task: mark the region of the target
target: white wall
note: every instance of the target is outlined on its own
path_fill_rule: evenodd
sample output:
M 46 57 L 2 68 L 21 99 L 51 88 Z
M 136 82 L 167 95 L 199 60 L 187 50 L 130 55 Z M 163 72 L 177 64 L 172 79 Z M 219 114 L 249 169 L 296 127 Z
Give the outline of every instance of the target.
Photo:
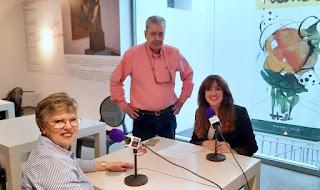
M 215 22 L 214 45 L 215 49 L 214 54 L 214 69 L 215 73 L 223 76 L 228 83 L 236 103 L 245 106 L 252 105 L 250 96 L 253 96 L 254 89 L 252 77 L 255 67 L 255 60 L 258 52 L 257 47 L 258 41 L 256 33 L 258 30 L 258 25 L 256 25 L 256 10 L 254 2 L 250 3 L 236 0 L 230 0 L 226 1 L 215 1 Z
M 0 33 L 0 43 L 1 41 L 0 50 L 0 98 L 3 99 L 7 94 L 10 90 L 17 86 L 19 86 L 26 90 L 33 90 L 34 88 L 32 87 L 33 83 L 27 71 L 26 57 L 25 42 L 24 34 L 23 17 L 21 9 L 20 1 L 16 0 L 10 1 L 0 1 L 0 24 L 1 28 Z
M 101 13 L 102 27 L 105 34 L 105 45 L 110 48 L 118 50 L 120 50 L 120 37 L 119 18 L 119 0 L 100 0 L 101 8 Z
M 0 40 L 2 44 L 0 47 L 0 61 L 1 65 L 0 76 L 0 94 L 3 98 L 9 90 L 16 86 L 19 86 L 26 90 L 35 90 L 36 98 L 34 101 L 23 99 L 23 104 L 35 106 L 38 101 L 51 93 L 55 92 L 64 91 L 68 93 L 78 101 L 79 105 L 79 116 L 94 119 L 100 119 L 99 112 L 99 107 L 102 100 L 109 95 L 109 83 L 107 79 L 105 83 L 101 82 L 82 80 L 62 75 L 28 72 L 27 69 L 24 28 L 21 0 L 12 0 L 8 1 L 0 1 L 0 22 L 1 26 L 0 35 Z M 130 29 L 130 23 L 126 21 L 129 20 L 128 8 L 129 0 L 120 2 L 120 17 L 127 22 L 120 23 L 121 29 L 128 30 Z M 120 41 L 124 50 L 127 49 L 131 41 L 127 33 L 122 33 L 124 41 Z M 55 64 L 64 64 L 59 62 L 58 62 Z
M 191 98 L 187 101 L 178 117 L 178 131 L 192 126 L 198 88 L 202 80 L 209 74 L 219 74 L 227 80 L 235 99 L 236 103 L 247 107 L 251 116 L 253 112 L 254 100 L 257 95 L 256 79 L 262 80 L 257 71 L 256 58 L 258 54 L 258 38 L 257 34 L 258 28 L 256 4 L 236 0 L 220 1 L 214 1 L 214 9 L 211 5 L 213 1 L 209 0 L 202 0 L 192 1 L 192 11 L 179 10 L 167 8 L 165 0 L 149 1 L 137 0 L 140 11 L 137 16 L 137 27 L 138 43 L 144 42 L 143 32 L 145 28 L 145 20 L 148 16 L 158 14 L 166 17 L 167 25 L 165 43 L 176 46 L 188 60 L 194 70 L 194 79 L 195 87 Z M 79 115 L 85 117 L 99 119 L 99 105 L 103 98 L 109 95 L 109 84 L 107 79 L 105 83 L 101 82 L 81 80 L 61 75 L 28 72 L 27 68 L 24 27 L 21 0 L 14 0 L 6 1 L 2 0 L 0 4 L 0 39 L 1 43 L 0 50 L 0 98 L 4 98 L 9 90 L 17 86 L 21 87 L 25 90 L 35 90 L 34 96 L 30 98 L 25 94 L 23 101 L 24 105 L 34 105 L 42 98 L 53 92 L 65 91 L 76 98 L 80 105 Z M 129 0 L 120 1 L 120 12 L 121 50 L 122 54 L 131 44 L 130 7 Z M 177 92 L 179 95 L 181 84 L 177 83 Z M 199 3 L 210 3 L 205 7 L 201 7 Z M 308 15 L 309 11 L 305 11 L 303 18 Z M 316 13 L 317 7 L 313 7 L 312 11 Z M 317 85 L 314 94 L 320 89 Z M 317 118 L 310 114 L 308 118 Z M 259 90 L 265 86 L 258 86 Z M 55 64 L 64 64 L 60 61 Z M 317 117 L 319 112 L 314 111 Z M 305 121 L 305 117 L 299 117 Z M 306 9 L 311 11 L 311 7 Z M 209 19 L 214 17 L 214 21 Z M 305 98 L 305 102 L 310 100 Z M 294 109 L 298 111 L 304 109 Z

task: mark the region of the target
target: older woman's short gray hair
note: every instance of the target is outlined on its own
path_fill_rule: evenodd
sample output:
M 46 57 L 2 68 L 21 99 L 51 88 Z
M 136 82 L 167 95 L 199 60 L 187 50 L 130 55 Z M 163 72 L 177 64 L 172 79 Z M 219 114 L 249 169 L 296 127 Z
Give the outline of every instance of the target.
M 36 108 L 36 114 L 35 112 L 36 122 L 38 126 L 39 126 L 40 130 L 46 126 L 48 122 L 49 117 L 50 117 L 55 114 L 70 113 L 76 113 L 77 115 L 78 106 L 76 100 L 70 97 L 65 93 L 63 92 L 59 92 L 61 93 L 55 93 L 50 95 L 39 102 Z
M 166 26 L 166 22 L 164 18 L 160 16 L 156 16 L 156 15 L 154 16 L 150 16 L 146 21 L 146 29 L 147 31 L 148 27 L 151 23 L 158 24 L 162 24 L 165 30 Z

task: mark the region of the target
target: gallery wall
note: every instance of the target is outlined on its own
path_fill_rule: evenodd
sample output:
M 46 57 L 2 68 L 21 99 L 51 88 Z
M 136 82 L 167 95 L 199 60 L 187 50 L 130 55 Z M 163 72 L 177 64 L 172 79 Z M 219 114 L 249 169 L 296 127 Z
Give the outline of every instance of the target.
M 23 17 L 20 4 L 22 3 L 17 0 L 11 1 L 0 1 L 0 24 L 1 28 L 0 33 L 0 39 L 1 43 L 0 48 L 0 99 L 4 98 L 11 89 L 17 86 L 25 87 L 25 89 L 32 90 L 33 83 L 30 79 L 30 75 L 27 71 L 26 57 L 25 42 L 24 32 Z
M 0 22 L 1 26 L 0 35 L 0 41 L 4 44 L 0 46 L 0 62 L 1 66 L 0 75 L 0 96 L 4 98 L 8 91 L 14 87 L 19 86 L 26 90 L 34 90 L 34 93 L 25 93 L 23 97 L 23 105 L 35 106 L 39 100 L 40 100 L 51 93 L 63 91 L 68 93 L 78 101 L 79 105 L 79 116 L 94 119 L 100 119 L 99 112 L 99 106 L 103 99 L 109 95 L 109 85 L 108 78 L 103 81 L 85 80 L 69 76 L 64 73 L 60 75 L 56 73 L 55 74 L 44 72 L 32 72 L 28 70 L 27 53 L 26 49 L 24 25 L 23 9 L 21 0 L 12 0 L 8 1 L 0 1 Z M 126 20 L 120 24 L 121 30 L 130 31 L 130 18 L 129 20 L 130 0 L 120 2 L 120 17 Z M 125 51 L 131 44 L 130 34 L 127 33 L 123 33 L 120 42 L 122 49 L 121 51 Z M 54 63 L 60 65 L 64 65 L 63 61 Z

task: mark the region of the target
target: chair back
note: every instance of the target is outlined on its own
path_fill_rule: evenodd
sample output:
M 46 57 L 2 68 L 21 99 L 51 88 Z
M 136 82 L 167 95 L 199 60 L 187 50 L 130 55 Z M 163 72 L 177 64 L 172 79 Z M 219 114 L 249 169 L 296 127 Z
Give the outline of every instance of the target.
M 8 94 L 6 98 L 3 99 L 9 101 L 10 101 L 14 103 L 15 109 L 15 116 L 17 117 L 22 115 L 23 114 L 22 109 L 22 101 L 23 89 L 19 87 L 16 87 L 12 89 Z
M 108 125 L 112 127 L 117 127 L 121 125 L 122 124 L 125 134 L 127 134 L 127 131 L 126 126 L 124 121 L 125 119 L 125 112 L 121 110 L 117 103 L 111 101 L 110 96 L 103 100 L 100 106 L 100 117 L 101 115 L 100 121 L 102 121 L 106 123 Z

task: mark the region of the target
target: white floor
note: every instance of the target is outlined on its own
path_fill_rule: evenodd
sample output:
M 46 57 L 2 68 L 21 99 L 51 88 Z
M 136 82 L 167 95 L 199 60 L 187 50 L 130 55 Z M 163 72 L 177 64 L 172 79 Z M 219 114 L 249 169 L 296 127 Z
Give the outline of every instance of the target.
M 262 163 L 260 184 L 261 190 L 320 190 L 320 178 L 318 177 L 308 175 L 288 170 L 272 166 L 264 164 Z M 92 148 L 83 147 L 82 152 L 82 159 L 92 159 L 94 156 L 94 152 Z M 125 146 L 122 144 L 117 143 L 111 146 L 110 151 L 111 152 L 118 150 Z

